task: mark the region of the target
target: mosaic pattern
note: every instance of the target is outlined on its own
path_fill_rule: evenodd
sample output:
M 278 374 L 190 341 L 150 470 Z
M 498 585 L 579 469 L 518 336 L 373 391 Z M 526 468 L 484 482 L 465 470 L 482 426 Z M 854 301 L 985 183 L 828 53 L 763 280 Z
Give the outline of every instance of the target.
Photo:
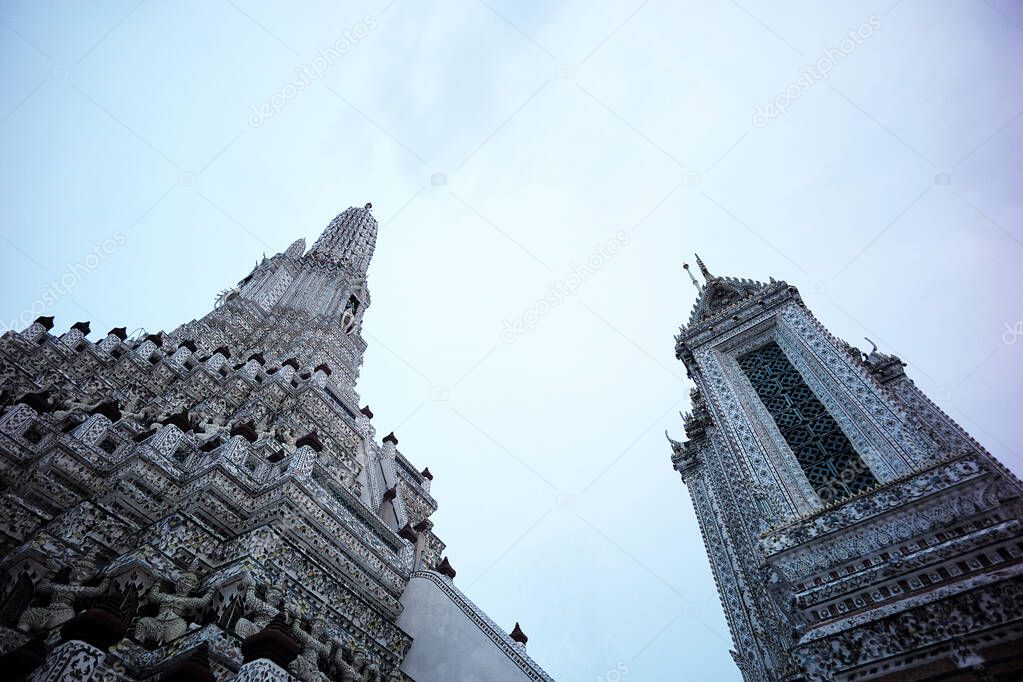
M 692 412 L 683 415 L 685 442 L 670 439 L 672 464 L 688 486 L 734 644 L 733 658 L 746 682 L 805 680 L 809 682 L 926 678 L 936 668 L 978 679 L 1023 679 L 1023 661 L 1000 654 L 1023 647 L 1023 611 L 1018 607 L 1023 568 L 1023 484 L 912 384 L 898 357 L 873 350 L 866 354 L 830 334 L 804 306 L 797 290 L 784 282 L 763 283 L 713 275 L 699 262 L 705 281 L 688 322 L 676 338 L 676 352 L 697 387 L 691 392 Z
M 361 334 L 362 318 L 371 301 L 364 277 L 375 245 L 377 225 L 367 206 L 338 214 L 308 253 L 302 240 L 258 263 L 250 274 L 219 296 L 212 311 L 169 332 L 129 334 L 117 327 L 93 344 L 85 322 L 60 335 L 51 334 L 53 318 L 41 318 L 24 331 L 0 335 L 0 567 L 0 655 L 21 648 L 18 656 L 45 656 L 33 679 L 176 679 L 173 667 L 184 659 L 210 670 L 216 679 L 297 679 L 307 682 L 411 682 L 400 669 L 414 642 L 396 623 L 406 605 L 401 601 L 412 575 L 430 575 L 442 563 L 444 548 L 429 519 L 437 509 L 427 477 L 417 472 L 392 439 L 379 443 L 368 407 L 361 408 L 355 386 L 366 345 Z M 286 672 L 263 659 L 243 665 L 243 641 L 264 633 L 279 615 L 276 637 L 291 637 L 301 652 Z M 85 613 L 117 625 L 107 641 L 60 643 L 60 627 Z M 510 652 L 525 679 L 549 679 L 528 657 Z M 496 629 L 491 639 L 502 649 L 508 637 Z M 84 640 L 103 629 L 81 628 Z M 457 655 L 458 642 L 437 657 Z
M 877 480 L 860 458 L 837 423 L 813 393 L 776 343 L 771 343 L 738 357 L 738 363 L 749 379 L 757 394 L 769 412 L 817 494 L 825 502 L 838 501 L 876 485 Z

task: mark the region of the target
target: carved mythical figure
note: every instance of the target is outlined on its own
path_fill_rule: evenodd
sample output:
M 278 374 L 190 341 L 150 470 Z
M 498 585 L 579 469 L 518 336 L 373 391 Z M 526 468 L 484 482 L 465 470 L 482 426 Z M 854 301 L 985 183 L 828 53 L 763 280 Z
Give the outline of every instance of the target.
M 67 579 L 44 578 L 37 589 L 37 593 L 51 596 L 49 606 L 28 608 L 20 616 L 17 627 L 24 632 L 44 632 L 60 626 L 76 615 L 75 605 L 78 601 L 96 598 L 104 594 L 110 583 L 109 579 L 105 579 L 97 586 L 91 588 L 81 584 L 95 572 L 95 565 L 87 559 L 75 565 Z
M 150 603 L 159 604 L 157 616 L 139 618 L 134 633 L 135 639 L 143 643 L 153 642 L 160 645 L 177 638 L 186 633 L 195 624 L 190 624 L 187 617 L 206 609 L 212 601 L 214 586 L 204 594 L 197 597 L 190 596 L 198 583 L 198 576 L 189 570 L 182 573 L 175 584 L 174 595 L 162 592 L 159 581 L 150 590 L 147 599 Z
M 349 638 L 347 642 L 343 642 L 337 639 L 333 640 L 335 646 L 333 661 L 335 669 L 340 675 L 341 682 L 376 682 L 381 679 L 379 675 L 379 667 L 371 663 L 366 653 L 356 642 L 353 638 Z
M 56 410 L 52 413 L 54 418 L 58 420 L 62 420 L 73 413 L 80 412 L 89 412 L 103 403 L 103 398 L 90 402 L 86 402 L 73 399 L 65 400 L 61 408 Z
M 257 633 L 265 628 L 282 607 L 283 590 L 275 585 L 269 585 L 266 590 L 266 600 L 261 600 L 256 593 L 256 587 L 250 576 L 246 576 L 243 582 L 246 587 L 243 599 L 244 616 L 238 620 L 235 626 L 235 631 L 241 638 L 246 638 Z
M 197 440 L 197 444 L 200 449 L 206 448 L 209 444 L 214 443 L 219 439 L 223 441 L 229 437 L 229 433 L 227 429 L 223 427 L 217 427 L 207 423 L 201 429 L 201 435 Z
M 162 408 L 155 404 L 144 405 L 138 412 L 126 412 L 122 415 L 122 419 L 131 419 L 145 426 L 151 423 L 164 415 Z
M 278 441 L 286 445 L 290 446 L 290 449 L 294 449 L 298 438 L 296 431 L 292 426 L 286 424 L 276 427 L 274 434 Z
M 367 664 L 363 671 L 363 675 L 366 682 L 383 682 L 384 679 L 381 672 L 380 666 L 375 662 L 372 661 Z
M 289 666 L 288 670 L 297 677 L 305 682 L 329 682 L 329 678 L 319 670 L 319 661 L 322 656 L 325 660 L 329 657 L 331 647 L 323 638 L 326 625 L 326 618 L 321 614 L 317 615 L 311 623 L 309 633 L 300 627 L 300 618 L 295 615 L 292 625 L 292 634 L 298 643 L 302 646 L 302 650 Z
M 356 317 L 354 311 L 350 309 L 346 309 L 342 315 L 339 325 L 343 332 L 350 335 L 354 331 L 356 324 Z
M 240 293 L 240 290 L 238 286 L 231 288 L 222 290 L 218 295 L 214 305 L 215 309 L 221 307 L 231 300 L 237 297 Z
M 682 443 L 671 438 L 669 434 L 667 429 L 665 429 L 665 435 L 671 447 L 674 454 L 681 458 L 683 455 L 684 450 L 684 446 Z
M 386 679 L 381 672 L 381 667 L 366 652 L 362 647 L 356 644 L 354 640 L 349 640 L 348 648 L 352 656 L 352 663 L 348 664 L 343 661 L 338 667 L 342 672 L 342 681 L 347 682 L 351 680 L 358 682 L 383 682 L 393 680 L 401 680 L 401 675 L 396 668 Z M 341 659 L 340 649 L 335 656 L 336 665 Z M 396 673 L 399 677 L 393 677 Z
M 341 682 L 362 682 L 361 674 L 346 658 L 351 656 L 355 649 L 354 641 L 350 639 L 347 644 L 336 638 L 332 640 L 334 645 L 332 661 L 335 669 L 340 677 Z
M 223 430 L 226 419 L 224 414 L 211 411 L 208 407 L 190 409 L 187 414 L 189 422 L 196 425 L 195 429 L 196 433 L 211 434 L 215 435 Z

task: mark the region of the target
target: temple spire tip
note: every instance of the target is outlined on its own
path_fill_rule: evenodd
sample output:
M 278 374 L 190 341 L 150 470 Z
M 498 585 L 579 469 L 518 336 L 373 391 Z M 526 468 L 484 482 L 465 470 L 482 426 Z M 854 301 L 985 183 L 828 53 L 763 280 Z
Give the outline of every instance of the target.
M 695 288 L 699 291 L 701 290 L 701 287 L 697 280 L 691 271 L 688 263 L 683 262 L 683 268 L 689 276 L 691 282 Z
M 704 278 L 708 281 L 714 277 L 709 271 L 698 254 L 694 254 L 696 262 Z

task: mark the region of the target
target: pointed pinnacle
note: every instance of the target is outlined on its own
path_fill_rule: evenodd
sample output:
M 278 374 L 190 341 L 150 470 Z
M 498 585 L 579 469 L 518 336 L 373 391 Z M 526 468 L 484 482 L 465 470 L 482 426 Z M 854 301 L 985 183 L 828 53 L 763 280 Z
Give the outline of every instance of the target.
M 713 276 L 708 270 L 698 254 L 694 254 L 695 256 L 696 262 L 701 271 L 701 272 L 705 279 L 709 281 Z
M 684 262 L 683 267 L 687 273 L 694 287 L 698 290 L 699 292 L 701 288 L 697 280 L 690 270 L 689 264 Z

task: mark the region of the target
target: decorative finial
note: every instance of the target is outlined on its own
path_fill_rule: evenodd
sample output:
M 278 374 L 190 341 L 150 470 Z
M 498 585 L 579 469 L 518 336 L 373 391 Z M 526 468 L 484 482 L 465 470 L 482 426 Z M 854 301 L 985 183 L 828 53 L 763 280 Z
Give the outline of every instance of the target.
M 701 271 L 701 272 L 705 279 L 709 281 L 713 276 L 708 270 L 698 254 L 694 254 L 695 256 L 696 262 Z
M 694 287 L 700 292 L 701 288 L 698 282 L 695 277 L 691 272 L 689 264 L 684 262 L 683 267 L 687 273 Z
M 451 565 L 446 555 L 436 567 L 435 570 L 439 573 L 446 576 L 452 580 L 456 577 L 456 572 Z
M 863 338 L 872 345 L 872 352 L 875 353 L 879 350 L 876 344 L 870 339 L 866 337 Z
M 510 634 L 511 639 L 516 642 L 520 644 L 524 647 L 528 641 L 528 638 L 522 630 L 519 623 L 517 621 L 514 627 Z
M 365 210 L 369 210 L 373 208 L 372 203 L 369 203 L 369 202 L 365 204 Z

